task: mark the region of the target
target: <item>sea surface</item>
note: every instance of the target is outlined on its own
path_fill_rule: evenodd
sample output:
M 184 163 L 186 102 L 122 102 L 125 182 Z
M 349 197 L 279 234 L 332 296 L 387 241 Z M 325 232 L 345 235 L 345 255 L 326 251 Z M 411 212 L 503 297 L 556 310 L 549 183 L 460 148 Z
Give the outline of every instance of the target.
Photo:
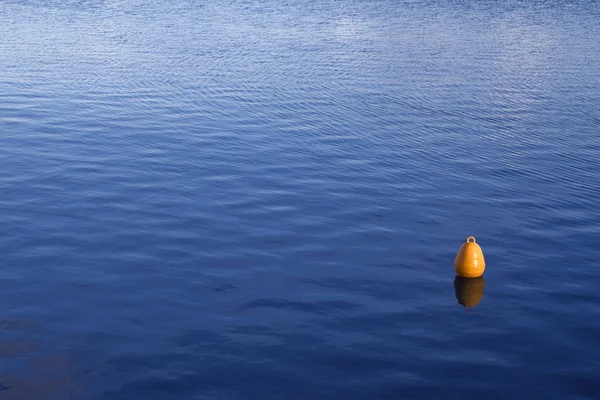
M 0 5 L 0 399 L 201 400 L 440 399 L 600 399 L 600 2 L 589 0 L 407 0 L 1 0 Z M 473 234 L 484 251 L 488 267 L 482 280 L 456 280 L 453 265 L 457 250 Z

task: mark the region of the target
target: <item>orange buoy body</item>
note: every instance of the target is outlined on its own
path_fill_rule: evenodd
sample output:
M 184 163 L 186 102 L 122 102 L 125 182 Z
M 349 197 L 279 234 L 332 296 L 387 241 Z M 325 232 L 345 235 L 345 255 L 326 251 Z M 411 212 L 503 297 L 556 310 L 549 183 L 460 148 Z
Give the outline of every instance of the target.
M 482 276 L 484 272 L 486 264 L 481 247 L 476 242 L 475 237 L 470 236 L 463 245 L 462 245 L 457 254 L 454 263 L 455 270 L 458 276 L 468 278 L 476 278 Z
M 473 308 L 479 304 L 483 296 L 485 285 L 484 277 L 472 278 L 467 278 L 456 276 L 454 283 L 455 292 L 456 298 L 459 304 L 466 308 Z

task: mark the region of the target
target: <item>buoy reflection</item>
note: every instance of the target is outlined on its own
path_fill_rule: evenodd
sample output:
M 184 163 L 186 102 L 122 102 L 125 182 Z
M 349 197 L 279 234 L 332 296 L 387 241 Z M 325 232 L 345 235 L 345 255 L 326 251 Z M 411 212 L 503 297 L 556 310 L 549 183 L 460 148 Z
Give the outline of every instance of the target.
M 485 285 L 485 281 L 483 277 L 473 278 L 467 278 L 459 276 L 455 277 L 454 284 L 455 293 L 458 303 L 467 308 L 474 308 L 479 304 L 483 296 Z

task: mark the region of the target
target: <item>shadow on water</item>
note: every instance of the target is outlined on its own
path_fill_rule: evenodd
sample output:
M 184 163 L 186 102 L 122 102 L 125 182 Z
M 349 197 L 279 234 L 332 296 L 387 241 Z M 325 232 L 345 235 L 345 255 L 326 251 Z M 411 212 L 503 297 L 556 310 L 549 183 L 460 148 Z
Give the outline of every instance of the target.
M 473 278 L 467 278 L 456 276 L 454 282 L 454 286 L 456 298 L 459 304 L 468 309 L 476 307 L 482 299 L 485 286 L 485 281 L 483 277 Z
M 85 391 L 73 376 L 71 367 L 68 358 L 60 354 L 49 354 L 43 350 L 43 346 L 34 340 L 23 339 L 9 340 L 2 338 L 0 342 L 0 399 L 22 400 L 47 399 L 74 399 L 81 398 Z M 30 329 L 33 325 L 19 321 L 0 321 L 0 336 L 8 333 L 11 337 Z

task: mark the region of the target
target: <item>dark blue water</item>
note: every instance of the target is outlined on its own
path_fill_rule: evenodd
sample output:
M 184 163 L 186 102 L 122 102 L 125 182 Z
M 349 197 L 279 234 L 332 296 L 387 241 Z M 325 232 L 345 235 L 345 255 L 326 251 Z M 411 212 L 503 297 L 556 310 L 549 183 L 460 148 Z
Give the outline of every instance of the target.
M 2 0 L 0 8 L 0 398 L 13 399 L 599 399 L 600 394 L 600 5 L 593 1 L 501 1 L 223 0 Z M 476 236 L 488 261 L 484 281 L 455 282 L 453 262 L 457 250 L 468 235 Z

